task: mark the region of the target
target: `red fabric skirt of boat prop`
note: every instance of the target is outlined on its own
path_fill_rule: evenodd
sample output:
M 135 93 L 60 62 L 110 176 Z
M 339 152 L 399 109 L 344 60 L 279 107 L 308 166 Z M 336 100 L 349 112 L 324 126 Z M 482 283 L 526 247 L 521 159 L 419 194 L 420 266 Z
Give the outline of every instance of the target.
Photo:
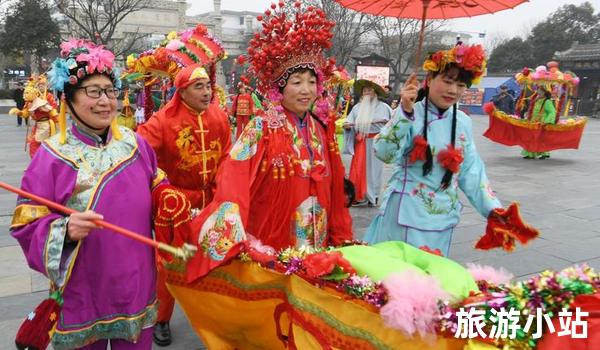
M 577 117 L 560 120 L 558 124 L 545 124 L 534 122 L 524 119 L 520 119 L 516 116 L 508 115 L 496 109 L 492 103 L 491 107 L 487 104 L 484 109 L 489 114 L 489 126 L 483 135 L 493 141 L 502 144 L 509 146 L 522 146 L 526 151 L 537 152 L 544 152 L 562 149 L 578 149 L 580 142 L 587 120 L 585 117 Z

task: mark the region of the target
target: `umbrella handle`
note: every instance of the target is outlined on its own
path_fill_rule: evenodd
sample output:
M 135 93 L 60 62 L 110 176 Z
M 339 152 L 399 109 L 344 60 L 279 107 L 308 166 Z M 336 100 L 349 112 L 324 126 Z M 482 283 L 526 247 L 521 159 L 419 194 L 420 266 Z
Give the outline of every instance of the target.
M 425 31 L 425 23 L 427 16 L 428 7 L 430 2 L 430 0 L 422 0 L 423 4 L 423 10 L 422 14 L 420 31 L 419 35 L 419 39 L 417 49 L 415 56 L 415 60 L 413 69 L 414 73 L 417 73 L 419 69 L 420 59 L 423 44 Z

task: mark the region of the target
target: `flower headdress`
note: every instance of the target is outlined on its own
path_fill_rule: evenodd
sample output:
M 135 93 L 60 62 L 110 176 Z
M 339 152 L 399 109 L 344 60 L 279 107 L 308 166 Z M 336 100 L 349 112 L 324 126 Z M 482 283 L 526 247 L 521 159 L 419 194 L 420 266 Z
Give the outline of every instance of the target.
M 327 59 L 323 56 L 323 50 L 331 47 L 333 22 L 328 20 L 321 9 L 310 6 L 305 11 L 301 11 L 301 3 L 297 1 L 292 6 L 288 6 L 281 0 L 278 5 L 274 4 L 262 15 L 256 18 L 262 22 L 263 30 L 255 34 L 248 49 L 248 57 L 250 65 L 249 71 L 258 79 L 257 87 L 260 93 L 265 94 L 284 86 L 290 74 L 299 68 L 308 68 L 314 70 L 317 75 L 319 93 L 322 92 L 324 82 L 329 79 L 335 67 L 335 59 L 331 58 Z
M 111 51 L 107 50 L 101 45 L 97 45 L 89 41 L 82 39 L 71 39 L 60 44 L 60 57 L 54 61 L 48 75 L 51 89 L 62 92 L 67 84 L 75 85 L 82 79 L 91 74 L 107 74 L 115 84 L 116 88 L 120 88 L 120 82 L 118 78 L 118 73 L 114 66 L 114 55 Z
M 471 84 L 478 84 L 485 73 L 487 63 L 484 50 L 481 45 L 476 45 L 468 46 L 461 44 L 459 44 L 450 49 L 438 51 L 430 55 L 425 61 L 423 65 L 423 69 L 428 72 L 437 72 L 444 71 L 447 64 L 455 63 L 458 67 L 470 72 L 474 75 Z
M 116 88 L 121 88 L 118 69 L 114 66 L 114 54 L 102 45 L 97 45 L 90 41 L 82 39 L 71 39 L 60 44 L 60 57 L 54 61 L 48 74 L 48 80 L 50 88 L 61 93 L 64 92 L 67 85 L 71 85 L 75 86 L 87 76 L 95 74 L 106 74 L 112 81 Z M 58 120 L 60 135 L 60 143 L 64 144 L 66 141 L 66 106 L 70 101 L 64 100 L 64 94 L 60 106 L 60 110 Z M 115 117 L 110 127 L 114 138 L 119 139 L 122 137 L 116 122 Z M 71 112 L 72 116 L 80 122 L 89 127 L 91 127 L 78 117 L 72 109 Z

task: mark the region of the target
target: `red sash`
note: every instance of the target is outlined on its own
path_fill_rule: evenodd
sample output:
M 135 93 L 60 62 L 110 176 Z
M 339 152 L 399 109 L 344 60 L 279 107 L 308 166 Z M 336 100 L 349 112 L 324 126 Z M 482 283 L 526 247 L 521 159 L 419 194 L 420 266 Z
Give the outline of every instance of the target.
M 363 201 L 367 192 L 366 160 L 366 139 L 373 138 L 378 134 L 376 133 L 366 134 L 366 138 L 355 139 L 354 150 L 354 155 L 351 162 L 349 180 L 355 185 L 355 201 Z

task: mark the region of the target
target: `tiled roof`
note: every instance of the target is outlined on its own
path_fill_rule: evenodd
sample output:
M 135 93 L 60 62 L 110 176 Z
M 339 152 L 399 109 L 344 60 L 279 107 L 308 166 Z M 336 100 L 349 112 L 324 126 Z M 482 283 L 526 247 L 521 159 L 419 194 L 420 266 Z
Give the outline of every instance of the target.
M 554 58 L 560 60 L 564 61 L 571 60 L 569 61 L 596 60 L 600 60 L 600 43 L 588 44 L 580 44 L 576 42 L 567 50 L 560 52 L 556 52 Z

